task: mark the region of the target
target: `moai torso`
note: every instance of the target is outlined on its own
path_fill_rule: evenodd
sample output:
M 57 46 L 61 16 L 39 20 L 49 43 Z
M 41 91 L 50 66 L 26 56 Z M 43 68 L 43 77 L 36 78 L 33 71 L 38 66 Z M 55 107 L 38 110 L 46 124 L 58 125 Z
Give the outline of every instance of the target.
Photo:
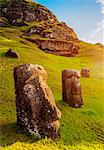
M 63 100 L 67 102 L 69 105 L 69 106 L 77 108 L 77 107 L 81 107 L 83 104 L 81 89 L 80 80 L 79 81 L 80 76 L 79 72 L 75 70 L 64 70 L 62 73 L 62 92 Z

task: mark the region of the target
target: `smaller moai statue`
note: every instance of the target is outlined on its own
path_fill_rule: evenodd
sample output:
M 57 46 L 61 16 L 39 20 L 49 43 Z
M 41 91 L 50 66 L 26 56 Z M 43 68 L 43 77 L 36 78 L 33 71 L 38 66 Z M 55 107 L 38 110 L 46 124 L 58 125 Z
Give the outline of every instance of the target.
M 81 69 L 81 77 L 84 77 L 89 78 L 90 76 L 90 72 L 89 68 L 85 68 L 85 67 Z
M 67 102 L 69 105 L 69 106 L 77 108 L 80 108 L 83 104 L 81 89 L 80 80 L 80 75 L 79 71 L 75 70 L 63 70 L 62 73 L 62 93 L 63 101 Z

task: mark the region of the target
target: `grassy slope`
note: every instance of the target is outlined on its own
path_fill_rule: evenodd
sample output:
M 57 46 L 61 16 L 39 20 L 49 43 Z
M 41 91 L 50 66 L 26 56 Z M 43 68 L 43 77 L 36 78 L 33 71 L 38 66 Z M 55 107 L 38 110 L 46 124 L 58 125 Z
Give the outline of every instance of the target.
M 1 28 L 0 31 L 1 35 L 0 40 L 0 96 L 0 107 L 1 116 L 0 114 L 1 124 L 1 133 L 0 137 L 1 137 L 0 141 L 3 150 L 30 150 L 34 149 L 39 150 L 72 150 L 104 150 L 104 97 L 103 93 L 104 87 L 104 81 L 103 62 L 104 50 L 94 45 L 86 43 L 80 43 L 81 48 L 78 56 L 73 58 L 69 58 L 47 54 L 37 48 L 36 45 L 24 40 L 19 37 L 21 31 L 17 28 Z M 14 88 L 13 73 L 13 69 L 14 67 L 25 63 L 41 64 L 46 70 L 49 76 L 48 83 L 52 90 L 54 94 L 57 103 L 62 113 L 61 126 L 61 139 L 57 141 L 52 141 L 48 139 L 43 140 L 36 142 L 31 138 L 24 134 L 17 133 L 16 121 L 15 102 Z M 61 91 L 61 71 L 66 68 L 76 69 L 80 69 L 83 67 L 89 67 L 91 71 L 91 78 L 87 79 L 88 78 L 81 78 L 81 82 L 83 91 L 83 96 L 84 104 L 83 108 L 78 109 L 70 108 L 66 103 L 62 102 Z M 13 59 L 4 57 L 5 52 L 10 48 L 14 49 L 19 55 L 19 59 Z

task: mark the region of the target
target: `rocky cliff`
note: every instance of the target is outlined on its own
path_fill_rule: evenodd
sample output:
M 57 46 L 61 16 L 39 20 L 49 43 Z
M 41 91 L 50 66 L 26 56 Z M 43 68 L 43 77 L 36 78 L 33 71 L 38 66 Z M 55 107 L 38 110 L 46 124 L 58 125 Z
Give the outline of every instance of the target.
M 29 0 L 3 0 L 5 1 L 0 1 L 0 26 L 4 27 L 9 25 L 10 26 L 19 26 L 17 27 L 24 26 L 28 26 L 28 27 L 24 32 L 21 37 L 24 38 L 23 34 L 24 36 L 25 34 L 25 39 L 33 39 L 29 41 L 31 41 L 37 44 L 39 48 L 50 53 L 59 55 L 68 56 L 75 56 L 78 52 L 79 47 L 78 44 L 79 41 L 76 34 L 73 29 L 69 28 L 66 23 L 62 22 L 59 22 L 54 14 L 49 10 L 45 7 L 40 4 L 37 3 Z M 38 34 L 38 39 L 36 39 L 37 37 Z M 31 24 L 32 22 L 32 26 Z
M 79 47 L 75 44 L 71 43 L 73 42 L 59 40 L 51 39 L 53 40 L 48 39 L 50 40 L 46 40 L 34 39 L 26 38 L 27 40 L 37 44 L 39 48 L 43 50 L 48 53 L 53 54 L 59 55 L 62 56 L 70 56 L 74 57 L 77 53 L 78 55 L 78 51 Z
M 47 20 L 51 22 L 51 21 L 54 22 L 58 20 L 56 19 L 55 15 L 45 7 L 40 4 L 39 4 L 35 2 L 23 0 L 8 0 L 10 1 L 6 1 L 6 2 L 1 4 L 1 12 L 2 16 L 6 17 L 9 20 L 10 24 L 17 26 L 20 26 L 25 25 L 25 22 L 31 22 L 35 21 L 39 22 L 41 21 L 45 21 Z

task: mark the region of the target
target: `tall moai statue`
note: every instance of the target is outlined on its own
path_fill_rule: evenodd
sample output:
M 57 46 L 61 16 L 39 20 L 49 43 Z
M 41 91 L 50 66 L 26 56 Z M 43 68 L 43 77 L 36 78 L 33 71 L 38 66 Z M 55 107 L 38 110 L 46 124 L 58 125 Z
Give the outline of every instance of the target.
M 62 73 L 62 93 L 63 101 L 67 102 L 69 105 L 69 106 L 77 108 L 81 107 L 83 104 L 81 89 L 80 80 L 80 73 L 76 70 L 63 70 Z
M 46 82 L 47 78 L 47 74 L 43 67 L 39 65 L 27 64 L 26 64 L 15 68 L 14 71 L 15 91 L 16 97 L 16 105 L 17 119 L 17 123 L 20 128 L 22 127 L 23 128 L 31 134 L 32 134 L 38 139 L 47 137 L 52 139 L 60 137 L 59 136 L 59 131 L 60 125 L 59 120 L 61 117 L 61 113 L 57 107 L 52 93 Z

